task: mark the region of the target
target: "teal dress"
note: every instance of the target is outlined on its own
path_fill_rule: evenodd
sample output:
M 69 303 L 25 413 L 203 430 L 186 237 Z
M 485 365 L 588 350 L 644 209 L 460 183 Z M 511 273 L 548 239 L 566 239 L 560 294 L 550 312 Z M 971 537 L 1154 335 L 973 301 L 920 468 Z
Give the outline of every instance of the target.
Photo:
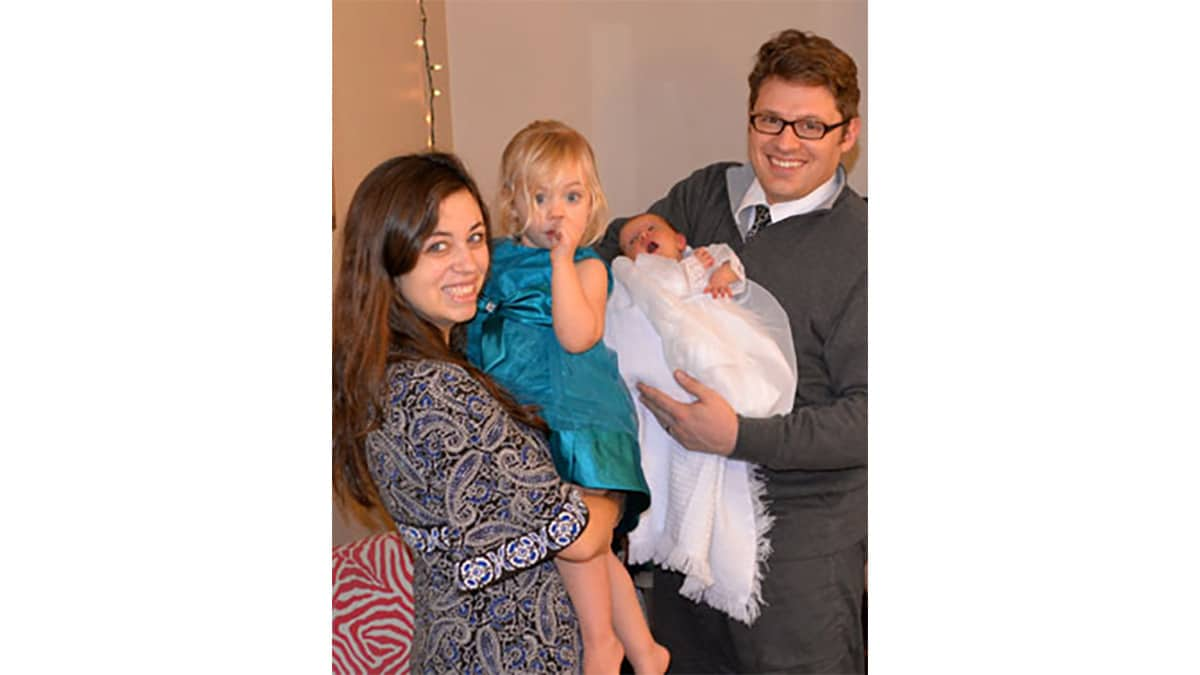
M 624 512 L 618 530 L 627 531 L 637 524 L 637 515 L 650 505 L 650 493 L 641 468 L 634 404 L 619 374 L 616 354 L 601 341 L 583 353 L 569 354 L 559 344 L 553 330 L 551 308 L 551 265 L 548 250 L 520 245 L 506 238 L 494 240 L 490 275 L 479 299 L 479 311 L 467 328 L 467 357 L 508 391 L 522 404 L 534 404 L 551 429 L 549 446 L 557 471 L 564 480 L 588 488 L 626 492 Z M 575 261 L 599 257 L 590 247 L 576 250 Z M 611 293 L 613 280 L 609 275 L 607 291 Z

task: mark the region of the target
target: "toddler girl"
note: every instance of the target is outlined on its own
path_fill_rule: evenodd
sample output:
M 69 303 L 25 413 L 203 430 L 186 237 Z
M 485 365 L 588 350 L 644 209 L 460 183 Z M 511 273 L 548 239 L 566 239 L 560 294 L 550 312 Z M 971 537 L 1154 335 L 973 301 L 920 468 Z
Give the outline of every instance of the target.
M 637 524 L 637 515 L 649 505 L 649 491 L 641 468 L 633 403 L 619 375 L 615 354 L 603 345 L 605 306 L 612 284 L 605 264 L 589 246 L 603 235 L 607 208 L 590 146 L 580 133 L 557 121 L 535 121 L 516 134 L 503 152 L 496 218 L 500 238 L 494 241 L 491 274 L 479 298 L 479 312 L 468 327 L 467 357 L 514 395 L 521 404 L 535 405 L 551 429 L 550 446 L 557 470 L 564 479 L 582 486 L 590 515 L 626 532 Z M 662 674 L 668 665 L 669 653 L 651 637 L 628 572 L 609 547 L 600 555 L 580 563 L 555 559 L 580 620 L 584 640 L 584 673 L 616 673 L 625 654 L 637 673 Z

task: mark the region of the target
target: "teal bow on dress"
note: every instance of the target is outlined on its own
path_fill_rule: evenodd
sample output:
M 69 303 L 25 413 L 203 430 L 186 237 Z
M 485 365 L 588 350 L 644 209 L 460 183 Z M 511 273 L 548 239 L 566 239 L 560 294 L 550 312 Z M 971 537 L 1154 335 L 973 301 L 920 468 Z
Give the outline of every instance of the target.
M 481 326 L 480 349 L 480 364 L 484 372 L 489 372 L 507 355 L 503 337 L 503 327 L 505 320 L 510 318 L 529 325 L 552 326 L 552 317 L 550 309 L 547 305 L 550 295 L 547 288 L 529 287 L 520 290 L 502 301 L 496 301 L 482 295 L 479 302 L 479 311 L 487 315 Z

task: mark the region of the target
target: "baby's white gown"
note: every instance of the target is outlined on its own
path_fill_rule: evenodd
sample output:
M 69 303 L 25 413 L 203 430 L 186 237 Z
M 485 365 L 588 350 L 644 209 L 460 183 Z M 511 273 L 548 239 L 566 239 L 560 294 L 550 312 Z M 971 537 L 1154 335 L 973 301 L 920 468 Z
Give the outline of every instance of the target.
M 759 616 L 761 567 L 771 550 L 767 535 L 773 521 L 763 501 L 763 487 L 750 463 L 686 449 L 669 436 L 639 399 L 636 383 L 644 382 L 683 402 L 694 398 L 678 385 L 671 373 L 679 368 L 722 395 L 738 413 L 747 417 L 767 417 L 790 412 L 794 401 L 797 375 L 793 342 L 786 313 L 770 293 L 749 279 L 746 290 L 734 299 L 715 299 L 704 293 L 691 292 L 682 264 L 662 256 L 643 254 L 634 261 L 622 256 L 613 261 L 614 288 L 606 309 L 605 343 L 617 352 L 620 372 L 638 407 L 642 468 L 651 489 L 652 504 L 629 536 L 629 560 L 635 564 L 651 561 L 686 575 L 681 594 L 716 608 L 749 625 Z

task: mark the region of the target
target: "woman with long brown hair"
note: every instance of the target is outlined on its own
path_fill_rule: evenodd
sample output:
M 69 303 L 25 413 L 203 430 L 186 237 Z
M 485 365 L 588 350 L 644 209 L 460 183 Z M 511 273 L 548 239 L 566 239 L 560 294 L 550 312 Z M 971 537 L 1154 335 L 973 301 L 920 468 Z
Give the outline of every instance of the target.
M 390 158 L 367 175 L 355 193 L 349 211 L 335 302 L 333 341 L 333 473 L 335 497 L 358 512 L 385 510 L 414 554 L 415 613 L 411 660 L 413 672 L 500 672 L 537 670 L 579 672 L 582 648 L 577 619 L 551 558 L 589 559 L 604 545 L 605 534 L 588 527 L 588 512 L 576 489 L 559 480 L 548 450 L 544 423 L 466 361 L 459 348 L 462 324 L 472 318 L 489 265 L 490 225 L 478 189 L 460 162 L 453 155 L 431 153 Z

